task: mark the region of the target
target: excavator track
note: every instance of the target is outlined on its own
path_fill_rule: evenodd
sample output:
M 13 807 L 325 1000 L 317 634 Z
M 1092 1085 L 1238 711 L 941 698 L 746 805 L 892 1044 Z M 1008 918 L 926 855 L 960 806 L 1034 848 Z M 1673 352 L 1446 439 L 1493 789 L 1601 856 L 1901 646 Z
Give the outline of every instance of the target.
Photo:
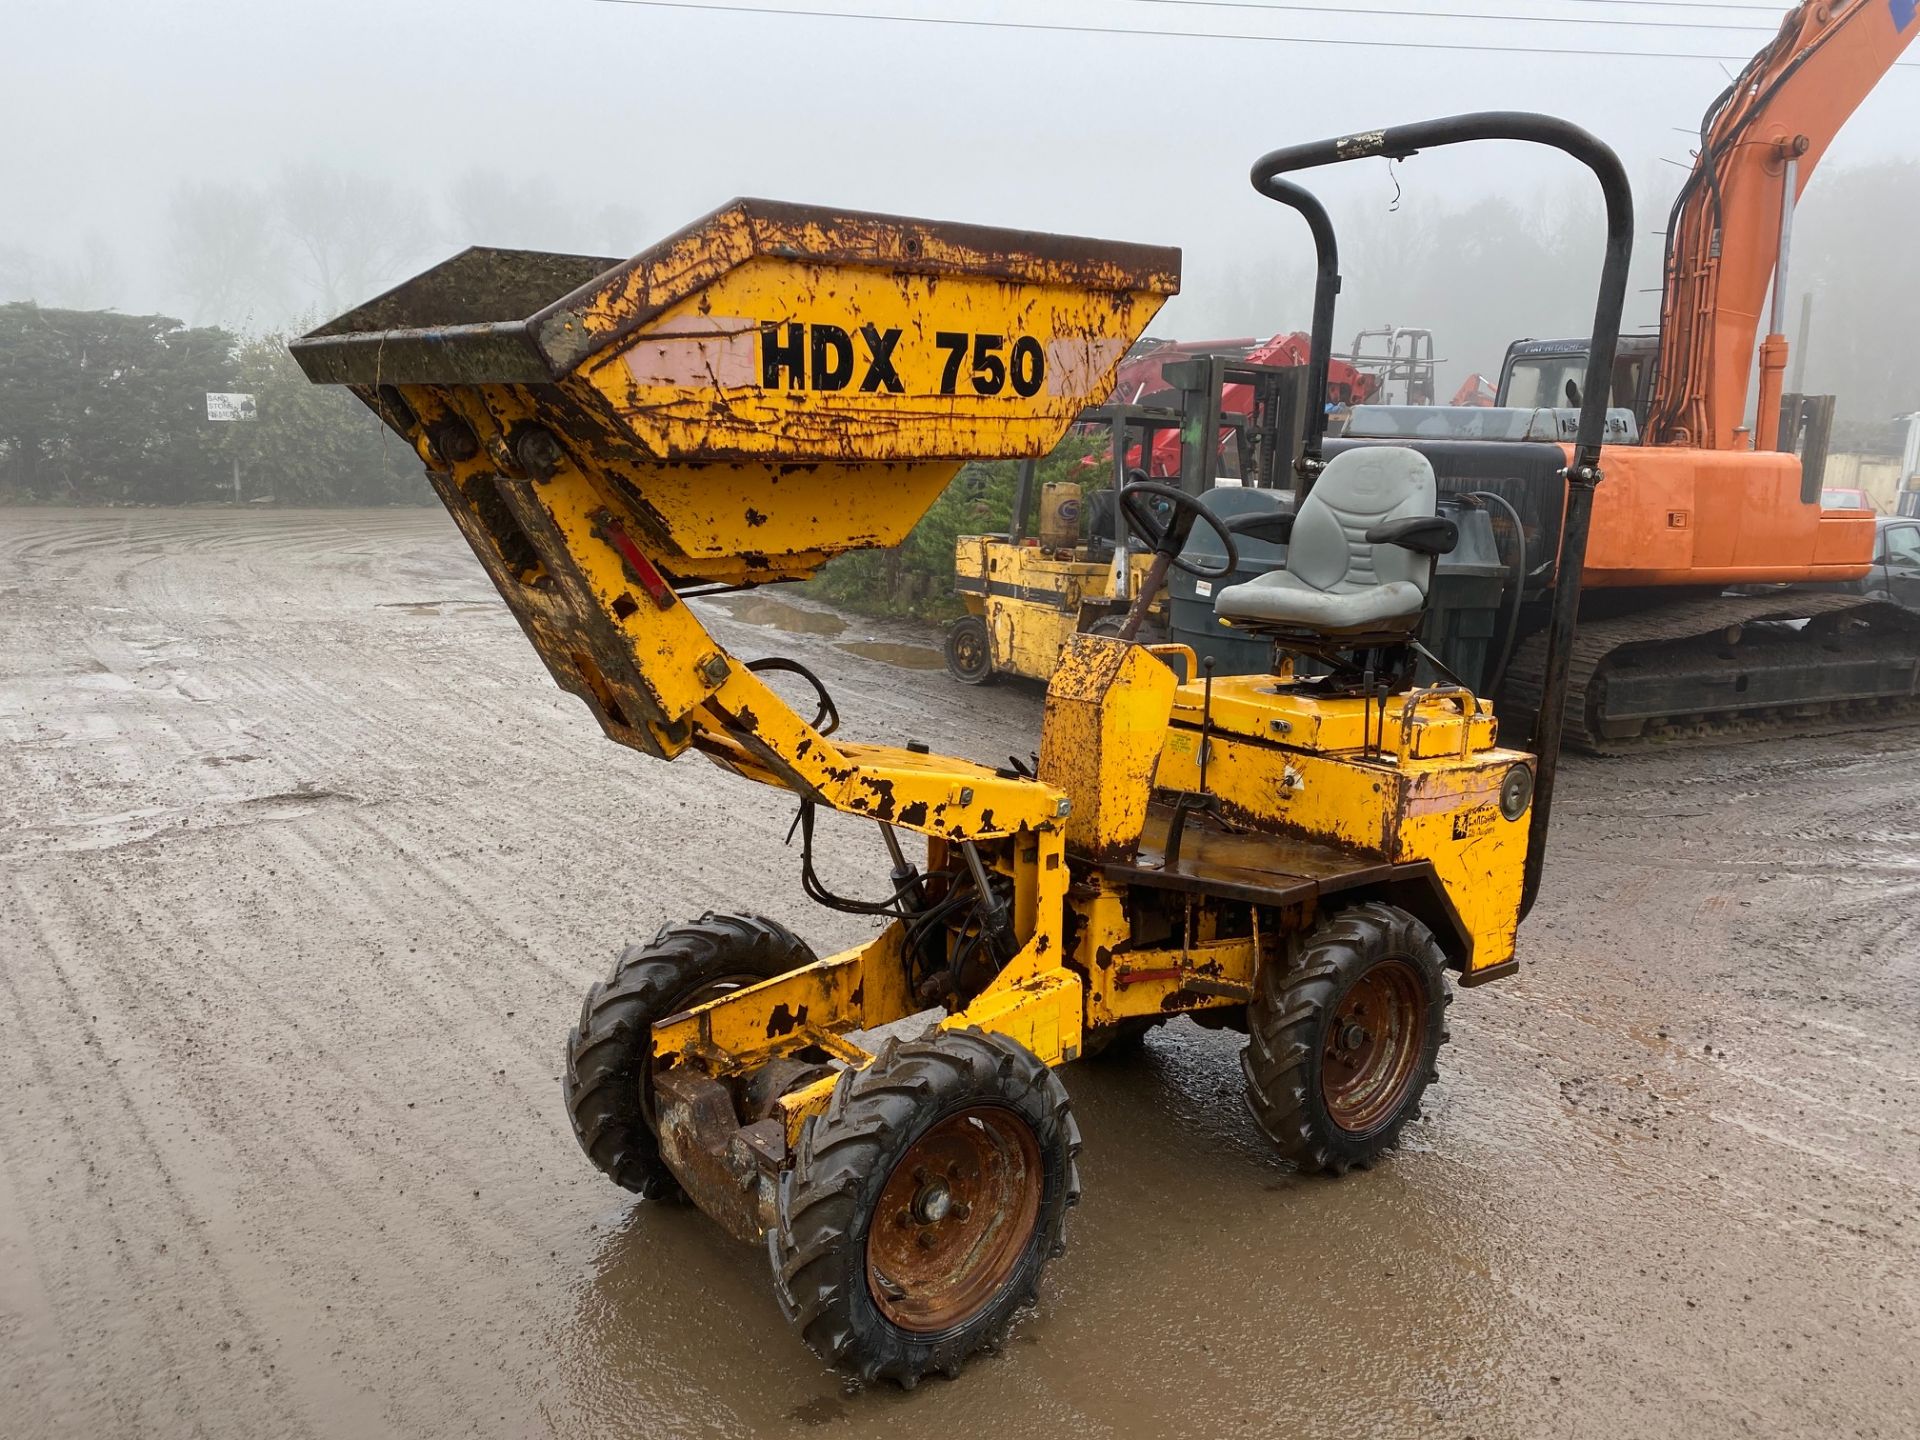
M 1920 616 L 1891 604 L 1850 595 L 1782 592 L 1677 602 L 1606 619 L 1580 622 L 1570 666 L 1564 744 L 1597 755 L 1624 755 L 1655 748 L 1777 738 L 1920 719 Z M 1517 719 L 1538 714 L 1547 638 L 1541 631 L 1517 649 L 1500 695 L 1501 711 Z

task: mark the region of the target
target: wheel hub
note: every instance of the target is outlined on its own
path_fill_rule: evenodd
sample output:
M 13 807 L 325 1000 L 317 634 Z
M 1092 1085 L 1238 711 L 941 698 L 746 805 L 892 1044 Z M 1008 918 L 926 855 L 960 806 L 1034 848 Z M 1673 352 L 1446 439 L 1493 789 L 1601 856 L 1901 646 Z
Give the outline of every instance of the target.
M 1321 1069 L 1322 1094 L 1330 1117 L 1339 1128 L 1360 1136 L 1390 1125 L 1418 1078 L 1418 1068 L 1425 1041 L 1426 1007 L 1420 979 L 1411 962 L 1395 957 L 1380 961 L 1360 975 L 1338 1001 L 1326 1032 Z
M 915 1197 L 912 1209 L 915 1218 L 924 1224 L 936 1224 L 946 1219 L 952 1211 L 954 1202 L 952 1193 L 945 1184 L 936 1181 L 923 1186 Z
M 1029 1126 L 1013 1112 L 999 1106 L 979 1106 L 947 1117 L 918 1138 L 895 1166 L 880 1194 L 867 1236 L 867 1275 L 871 1295 L 884 1317 L 903 1330 L 936 1335 L 963 1325 L 998 1296 L 1016 1273 L 1037 1223 L 1044 1178 L 1038 1144 Z

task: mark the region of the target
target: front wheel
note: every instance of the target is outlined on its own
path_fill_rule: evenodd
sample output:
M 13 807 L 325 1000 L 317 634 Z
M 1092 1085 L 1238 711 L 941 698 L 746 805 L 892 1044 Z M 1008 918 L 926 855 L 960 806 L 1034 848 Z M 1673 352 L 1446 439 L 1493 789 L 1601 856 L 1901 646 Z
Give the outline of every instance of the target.
M 994 678 L 990 638 L 985 622 L 981 617 L 969 614 L 955 621 L 947 630 L 944 647 L 944 657 L 948 674 L 961 684 L 984 685 Z
M 890 1043 L 869 1068 L 844 1073 L 824 1110 L 805 1122 L 792 1170 L 783 1178 L 767 1246 L 781 1308 L 822 1360 L 863 1381 L 886 1379 L 910 1388 L 930 1370 L 953 1376 L 971 1353 L 1000 1343 L 1019 1308 L 1035 1301 L 1043 1267 L 1064 1249 L 1065 1213 L 1079 1198 L 1075 1159 L 1080 1143 L 1064 1088 L 1050 1069 L 1016 1041 L 976 1029 L 934 1031 L 920 1040 Z
M 1267 967 L 1248 1010 L 1249 1040 L 1242 1057 L 1248 1103 L 1257 1122 L 1282 1154 L 1302 1169 L 1338 1174 L 1370 1164 L 1395 1143 L 1436 1073 L 1437 1048 L 1447 1039 L 1443 1014 L 1451 999 L 1444 976 L 1445 957 L 1426 926 L 1401 909 L 1370 902 L 1338 912 L 1305 937 L 1293 964 Z
M 627 946 L 608 980 L 591 987 L 567 1042 L 562 1094 L 579 1144 L 593 1164 L 618 1184 L 649 1199 L 677 1198 L 681 1190 L 661 1155 L 654 1127 L 652 1096 L 652 1027 L 657 1021 L 727 993 L 815 962 L 815 953 L 784 926 L 758 915 L 708 913 L 692 924 L 663 928 L 650 943 Z

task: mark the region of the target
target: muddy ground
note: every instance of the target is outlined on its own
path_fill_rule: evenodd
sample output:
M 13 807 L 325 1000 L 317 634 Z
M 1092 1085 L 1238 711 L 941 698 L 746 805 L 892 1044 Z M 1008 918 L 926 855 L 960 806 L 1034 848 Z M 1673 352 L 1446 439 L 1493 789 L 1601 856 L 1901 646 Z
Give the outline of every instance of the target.
M 785 801 L 689 758 L 670 767 L 618 749 L 553 685 L 441 513 L 0 513 L 0 1435 L 28 1437 L 971 1435 L 1910 1436 L 1920 1431 L 1920 1002 L 1920 737 L 1892 732 L 1569 766 L 1542 903 L 1524 933 L 1524 974 L 1460 998 L 1427 1116 L 1391 1164 L 1338 1182 L 1297 1177 L 1269 1158 L 1241 1103 L 1236 1038 L 1175 1026 L 1132 1068 L 1082 1064 L 1066 1072 L 1087 1144 L 1071 1249 L 1005 1353 L 915 1392 L 843 1393 L 779 1319 L 758 1251 L 733 1246 L 695 1212 L 638 1203 L 586 1167 L 558 1102 L 563 1030 L 620 940 L 715 906 L 766 909 L 826 949 L 858 939 L 864 925 L 801 900 Z M 987 761 L 1034 749 L 1040 701 L 1031 689 L 965 690 L 911 664 L 923 636 L 773 608 L 708 606 L 715 632 L 742 655 L 796 654 L 828 676 L 854 736 L 924 741 Z M 843 889 L 875 888 L 882 863 L 871 831 L 831 826 L 822 867 Z

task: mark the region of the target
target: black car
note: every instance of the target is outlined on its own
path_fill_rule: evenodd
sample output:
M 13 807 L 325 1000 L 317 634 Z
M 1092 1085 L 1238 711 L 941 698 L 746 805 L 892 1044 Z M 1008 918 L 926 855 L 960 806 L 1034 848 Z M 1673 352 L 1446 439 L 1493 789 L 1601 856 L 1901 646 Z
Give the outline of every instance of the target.
M 1878 518 L 1872 568 L 1864 577 L 1833 588 L 1893 601 L 1909 609 L 1920 611 L 1920 517 L 1883 516 Z

